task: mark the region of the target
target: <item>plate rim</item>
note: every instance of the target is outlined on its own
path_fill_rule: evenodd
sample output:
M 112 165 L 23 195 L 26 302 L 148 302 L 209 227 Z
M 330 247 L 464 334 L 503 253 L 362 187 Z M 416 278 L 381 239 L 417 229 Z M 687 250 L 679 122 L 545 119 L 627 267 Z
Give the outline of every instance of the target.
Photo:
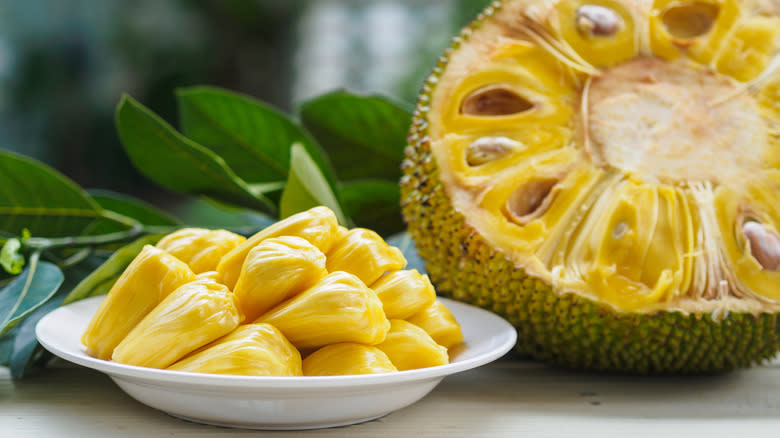
M 77 306 L 82 306 L 92 301 L 102 300 L 106 296 L 97 296 L 78 301 L 58 308 L 43 317 L 36 325 L 35 331 L 37 339 L 45 349 L 67 361 L 116 377 L 160 383 L 167 385 L 182 384 L 194 389 L 198 388 L 229 387 L 233 389 L 284 389 L 288 390 L 305 389 L 324 389 L 341 387 L 345 388 L 359 386 L 364 387 L 389 386 L 416 381 L 441 378 L 481 366 L 498 359 L 506 354 L 514 347 L 517 337 L 516 329 L 506 320 L 491 312 L 472 305 L 441 297 L 436 297 L 451 309 L 460 307 L 464 311 L 472 312 L 493 320 L 497 327 L 497 335 L 506 337 L 502 343 L 487 351 L 467 359 L 439 366 L 381 374 L 330 376 L 300 376 L 288 377 L 266 376 L 250 376 L 196 373 L 151 368 L 122 364 L 90 357 L 82 351 L 80 356 L 53 343 L 41 333 L 58 312 L 64 312 Z

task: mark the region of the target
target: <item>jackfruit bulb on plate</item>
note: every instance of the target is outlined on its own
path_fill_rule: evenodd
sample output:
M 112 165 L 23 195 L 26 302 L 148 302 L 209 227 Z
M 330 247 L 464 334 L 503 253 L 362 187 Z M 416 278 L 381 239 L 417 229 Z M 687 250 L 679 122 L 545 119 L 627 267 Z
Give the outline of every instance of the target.
M 375 291 L 382 302 L 385 314 L 390 319 L 405 319 L 411 316 L 432 304 L 436 297 L 436 292 L 427 275 L 422 275 L 416 270 L 399 270 L 388 273 L 372 284 L 371 288 Z
M 308 376 L 378 374 L 390 373 L 398 371 L 389 358 L 383 351 L 373 346 L 354 343 L 338 343 L 323 347 L 312 353 L 303 360 L 303 375 Z
M 722 371 L 750 365 L 774 357 L 779 347 L 777 316 L 780 311 L 780 103 L 780 11 L 775 2 L 739 0 L 505 0 L 492 3 L 453 42 L 424 85 L 415 112 L 401 180 L 403 213 L 429 274 L 439 293 L 498 312 L 518 328 L 518 350 L 530 356 L 570 367 L 638 373 L 686 373 Z
M 376 293 L 370 289 L 357 277 L 346 272 L 338 271 L 329 274 L 308 289 L 270 310 L 254 322 L 261 323 L 268 323 L 276 327 L 298 348 L 308 348 L 319 347 L 334 343 L 351 342 L 373 345 L 383 341 L 390 327 L 390 323 L 383 311 L 382 303 Z
M 461 343 L 464 338 L 460 325 L 450 310 L 440 300 L 436 300 L 431 304 L 405 320 L 421 328 L 429 334 L 435 342 L 447 348 L 451 348 Z
M 166 368 L 189 353 L 233 331 L 244 319 L 238 308 L 234 294 L 224 286 L 209 279 L 200 279 L 181 286 L 170 294 L 137 324 L 115 349 L 112 356 L 113 361 L 126 364 L 156 368 Z
M 246 324 L 237 328 L 229 334 L 205 346 L 170 366 L 169 370 L 205 373 L 256 376 L 302 376 L 302 363 L 300 353 L 283 335 L 279 330 L 268 324 Z
M 317 248 L 302 238 L 291 236 L 266 239 L 248 252 L 234 290 L 241 309 L 248 320 L 254 320 L 277 304 L 303 291 L 327 275 L 325 255 Z
M 271 225 L 255 234 L 222 257 L 217 267 L 220 281 L 232 290 L 237 282 L 245 259 L 251 250 L 260 243 L 269 238 L 284 236 L 293 236 L 303 238 L 316 247 L 322 252 L 327 254 L 336 240 L 342 236 L 335 213 L 326 207 L 320 206 L 288 217 Z
M 155 246 L 166 251 L 189 265 L 193 272 L 199 274 L 216 270 L 218 264 L 223 256 L 245 241 L 246 237 L 224 230 L 213 230 L 198 228 L 186 228 L 172 233 L 164 237 Z
M 447 348 L 436 343 L 429 334 L 419 327 L 407 321 L 394 319 L 390 321 L 390 329 L 384 341 L 376 346 L 387 355 L 395 367 L 401 371 L 448 364 L 449 360 Z
M 134 327 L 166 297 L 181 286 L 195 280 L 196 276 L 186 264 L 161 249 L 146 245 L 125 270 L 112 287 L 92 318 L 81 339 L 86 348 L 87 354 L 97 358 L 107 360 L 111 358 L 115 348 Z

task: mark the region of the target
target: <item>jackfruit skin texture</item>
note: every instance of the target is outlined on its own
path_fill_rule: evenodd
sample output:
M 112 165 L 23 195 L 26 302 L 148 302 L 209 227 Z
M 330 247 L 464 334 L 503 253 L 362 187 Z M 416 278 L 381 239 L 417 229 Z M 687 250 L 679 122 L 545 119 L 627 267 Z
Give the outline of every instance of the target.
M 420 256 L 426 263 L 426 269 L 439 294 L 492 311 L 504 317 L 516 327 L 518 335 L 517 351 L 536 359 L 571 368 L 634 374 L 693 374 L 722 372 L 750 366 L 774 357 L 780 349 L 778 317 L 773 313 L 750 314 L 733 312 L 716 320 L 709 314 L 687 314 L 677 311 L 648 314 L 619 312 L 608 306 L 571 294 L 559 295 L 546 283 L 525 273 L 499 251 L 490 246 L 452 205 L 438 176 L 438 166 L 431 152 L 427 129 L 429 103 L 439 77 L 447 66 L 449 56 L 503 5 L 498 1 L 493 3 L 456 37 L 437 63 L 421 90 L 407 142 L 400 184 L 402 212 Z

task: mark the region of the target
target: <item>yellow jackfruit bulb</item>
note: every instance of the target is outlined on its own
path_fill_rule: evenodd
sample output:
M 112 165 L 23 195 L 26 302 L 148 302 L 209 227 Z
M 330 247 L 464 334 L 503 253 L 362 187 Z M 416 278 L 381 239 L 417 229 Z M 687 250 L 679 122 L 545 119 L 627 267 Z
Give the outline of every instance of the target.
M 340 241 L 336 242 L 331 251 L 327 253 L 327 268 L 329 272 L 342 271 L 355 275 L 366 284 L 372 284 L 386 272 L 401 269 L 406 265 L 406 260 L 399 249 L 389 245 L 376 233 L 368 229 L 356 228 L 349 231 Z
M 403 320 L 394 319 L 390 321 L 391 326 L 385 340 L 376 347 L 385 352 L 397 369 L 401 371 L 449 364 L 447 348 L 436 343 L 422 328 Z
M 387 274 L 370 286 L 377 294 L 382 302 L 386 316 L 390 319 L 405 319 L 411 316 L 432 304 L 436 298 L 435 289 L 426 275 L 422 275 L 416 270 L 399 270 Z
M 437 343 L 449 349 L 463 341 L 463 334 L 460 326 L 451 312 L 441 301 L 437 300 L 428 307 L 407 319 L 408 322 L 412 323 L 426 331 L 434 340 Z
M 370 289 L 354 275 L 344 272 L 335 272 L 326 276 L 309 289 L 282 303 L 259 318 L 256 322 L 274 324 L 298 348 L 318 347 L 330 344 L 345 342 L 355 342 L 370 345 L 382 342 L 390 327 L 390 323 L 385 316 L 381 302 L 374 291 Z
M 376 374 L 389 373 L 398 371 L 389 358 L 383 351 L 373 346 L 354 343 L 339 343 L 323 347 L 311 354 L 303 362 L 303 375 L 309 376 Z
M 200 280 L 200 279 L 209 280 L 215 282 L 219 282 L 218 279 L 218 273 L 215 271 L 208 271 L 196 275 L 196 278 Z
M 167 369 L 179 371 L 203 373 L 262 376 L 302 376 L 302 365 L 300 353 L 284 336 L 279 330 L 268 324 L 248 324 L 239 327 L 232 332 L 173 364 Z
M 232 290 L 235 286 L 241 271 L 244 261 L 250 250 L 266 239 L 281 236 L 296 236 L 306 240 L 326 254 L 330 249 L 338 235 L 338 222 L 336 216 L 329 208 L 321 206 L 291 216 L 264 229 L 252 236 L 223 257 L 217 268 L 222 283 Z
M 224 230 L 211 230 L 199 228 L 186 228 L 165 236 L 157 243 L 156 247 L 164 250 L 188 264 L 193 271 L 197 274 L 216 270 L 218 264 L 224 255 L 246 240 L 243 236 Z
M 243 318 L 236 305 L 234 294 L 224 286 L 208 279 L 201 279 L 183 285 L 170 294 L 145 317 L 136 326 L 115 349 L 112 358 L 116 362 L 133 365 L 157 368 L 166 368 L 189 353 L 218 338 L 232 331 L 242 322 Z
M 125 270 L 113 286 L 91 320 L 81 339 L 88 355 L 105 360 L 110 359 L 115 348 L 133 328 L 141 320 L 162 300 L 180 286 L 195 280 L 195 275 L 187 265 L 175 257 L 160 249 L 146 245 Z
M 327 275 L 325 255 L 317 248 L 302 238 L 290 236 L 266 239 L 252 249 L 247 255 L 234 290 L 239 303 L 240 308 L 248 320 L 253 320 L 281 302 L 303 291 Z

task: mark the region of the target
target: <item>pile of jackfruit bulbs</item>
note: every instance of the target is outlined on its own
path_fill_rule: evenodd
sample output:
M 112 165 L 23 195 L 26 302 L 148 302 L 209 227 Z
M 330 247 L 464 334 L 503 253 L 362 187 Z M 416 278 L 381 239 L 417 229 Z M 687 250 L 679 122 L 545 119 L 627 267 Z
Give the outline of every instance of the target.
M 449 364 L 448 350 L 462 342 L 463 336 L 458 322 L 437 296 L 427 276 L 404 268 L 407 264 L 400 250 L 387 244 L 376 232 L 361 228 L 348 229 L 339 225 L 333 212 L 325 207 L 316 207 L 271 225 L 248 239 L 228 231 L 193 228 L 182 229 L 164 237 L 156 246 L 146 245 L 113 286 L 81 337 L 87 353 L 96 358 L 132 365 L 189 372 L 263 376 L 302 376 L 378 374 Z

